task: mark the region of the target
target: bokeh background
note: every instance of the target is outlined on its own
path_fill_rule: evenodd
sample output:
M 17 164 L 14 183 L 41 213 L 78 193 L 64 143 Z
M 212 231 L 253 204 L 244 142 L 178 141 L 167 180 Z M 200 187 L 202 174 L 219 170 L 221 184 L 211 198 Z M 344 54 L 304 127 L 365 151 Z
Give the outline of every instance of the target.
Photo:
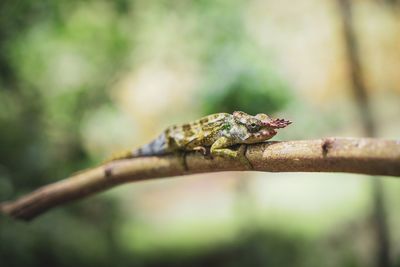
M 290 127 L 282 130 L 274 140 L 309 139 L 331 136 L 374 136 L 394 139 L 400 136 L 400 0 L 354 0 L 346 7 L 346 0 L 249 0 L 153 1 L 137 0 L 95 1 L 1 0 L 0 5 L 0 201 L 13 199 L 40 186 L 63 179 L 75 171 L 95 165 L 115 151 L 138 146 L 149 141 L 168 125 L 190 121 L 210 113 L 241 110 L 251 113 L 264 112 L 295 121 Z M 22 223 L 0 216 L 0 266 L 21 266 L 380 266 L 400 266 L 400 182 L 394 178 L 372 178 L 361 175 L 317 173 L 249 173 L 233 172 L 154 180 L 121 186 L 87 199 L 55 209 L 29 223 Z M 375 130 L 368 133 L 361 111 L 364 102 Z M 354 79 L 361 79 L 366 100 L 354 93 Z M 350 26 L 345 22 L 351 8 Z M 352 27 L 349 40 L 345 27 Z

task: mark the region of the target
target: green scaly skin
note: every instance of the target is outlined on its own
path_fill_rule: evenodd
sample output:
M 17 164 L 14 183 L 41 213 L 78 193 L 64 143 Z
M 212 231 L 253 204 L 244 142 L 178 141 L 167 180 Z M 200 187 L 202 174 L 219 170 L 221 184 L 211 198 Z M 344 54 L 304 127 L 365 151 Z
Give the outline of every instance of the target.
M 209 148 L 211 156 L 217 156 L 228 158 L 237 159 L 248 167 L 252 167 L 245 156 L 245 144 L 251 144 L 263 142 L 270 139 L 277 134 L 276 129 L 283 128 L 292 123 L 282 119 L 273 119 L 265 114 L 259 114 L 252 116 L 240 111 L 236 111 L 232 114 L 226 113 L 221 113 L 213 114 L 187 124 L 179 125 L 175 125 L 168 128 L 152 142 L 136 150 L 127 151 L 114 155 L 109 161 L 138 157 L 160 155 L 171 153 L 193 151 L 199 151 L 205 156 Z M 236 151 L 229 148 L 229 147 L 238 144 L 243 145 Z

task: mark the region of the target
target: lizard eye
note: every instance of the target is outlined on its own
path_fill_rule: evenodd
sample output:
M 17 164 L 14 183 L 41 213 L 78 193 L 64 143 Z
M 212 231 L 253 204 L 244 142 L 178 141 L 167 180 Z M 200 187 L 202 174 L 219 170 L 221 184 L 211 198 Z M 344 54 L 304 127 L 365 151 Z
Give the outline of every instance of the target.
M 255 123 L 252 123 L 247 126 L 249 127 L 247 127 L 250 132 L 256 132 L 260 130 L 260 126 L 259 125 Z

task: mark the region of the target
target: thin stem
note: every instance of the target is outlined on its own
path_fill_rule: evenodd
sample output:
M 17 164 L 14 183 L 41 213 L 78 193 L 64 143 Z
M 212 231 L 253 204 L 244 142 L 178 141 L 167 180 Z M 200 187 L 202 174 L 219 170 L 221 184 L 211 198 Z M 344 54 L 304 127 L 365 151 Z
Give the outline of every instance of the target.
M 236 160 L 217 157 L 213 159 L 206 158 L 199 153 L 187 153 L 185 161 L 182 154 L 137 158 L 111 162 L 101 166 L 81 172 L 58 182 L 44 186 L 14 201 L 2 203 L 0 207 L 0 212 L 18 219 L 27 220 L 31 219 L 54 207 L 71 202 L 124 183 L 165 177 L 186 175 L 200 173 L 227 171 L 247 171 L 246 166 Z M 268 142 L 248 146 L 246 155 L 253 167 L 251 171 L 274 172 L 342 172 L 377 175 L 400 176 L 400 141 L 364 138 L 324 138 L 326 139 L 275 142 Z

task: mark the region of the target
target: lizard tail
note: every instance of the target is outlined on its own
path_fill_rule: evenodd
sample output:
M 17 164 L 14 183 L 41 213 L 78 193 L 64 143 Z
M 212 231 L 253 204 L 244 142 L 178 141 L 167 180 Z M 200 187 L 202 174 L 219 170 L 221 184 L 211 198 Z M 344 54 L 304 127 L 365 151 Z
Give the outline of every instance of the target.
M 127 159 L 132 158 L 133 156 L 133 151 L 129 150 L 123 150 L 125 151 L 121 151 L 114 153 L 108 158 L 102 162 L 103 164 L 118 160 Z
M 162 155 L 167 153 L 168 147 L 166 137 L 167 136 L 163 133 L 151 142 L 147 144 L 132 152 L 132 156 L 135 157 L 149 156 Z
M 151 142 L 135 150 L 127 150 L 115 153 L 108 159 L 103 163 L 106 163 L 118 160 L 134 158 L 139 157 L 153 156 L 166 154 L 167 152 L 167 147 L 166 138 L 165 134 L 161 134 L 161 135 Z

